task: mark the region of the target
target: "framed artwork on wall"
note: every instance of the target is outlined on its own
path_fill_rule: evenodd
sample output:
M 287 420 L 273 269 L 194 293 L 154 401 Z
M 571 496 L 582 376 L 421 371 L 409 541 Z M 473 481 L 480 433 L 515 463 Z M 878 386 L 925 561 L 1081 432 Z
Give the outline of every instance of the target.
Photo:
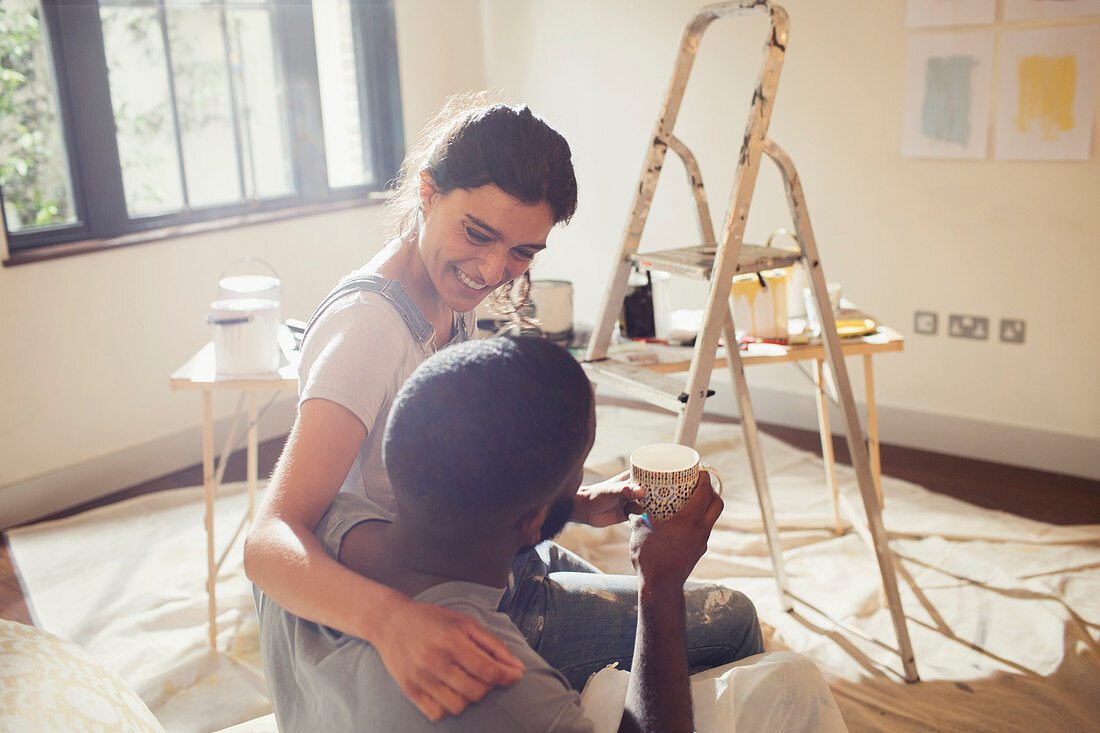
M 999 76 L 999 97 L 994 141 L 996 159 L 1088 160 L 1090 154 L 1095 104 L 1099 26 L 1077 26 L 1045 29 L 1003 32 Z
M 911 35 L 908 40 L 905 101 L 902 136 L 902 155 L 906 157 L 979 159 L 986 157 L 989 133 L 993 68 L 994 38 L 992 31 L 973 33 L 931 34 Z

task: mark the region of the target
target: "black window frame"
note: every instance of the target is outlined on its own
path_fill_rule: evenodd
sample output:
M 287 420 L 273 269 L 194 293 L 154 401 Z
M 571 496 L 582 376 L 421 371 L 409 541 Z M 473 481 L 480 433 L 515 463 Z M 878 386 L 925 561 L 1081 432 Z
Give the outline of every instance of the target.
M 364 146 L 369 144 L 374 180 L 364 184 L 331 189 L 328 183 L 311 0 L 265 0 L 264 5 L 272 12 L 273 36 L 283 67 L 286 95 L 286 112 L 294 193 L 285 196 L 236 202 L 153 216 L 130 217 L 127 212 L 111 100 L 98 0 L 41 0 L 54 70 L 59 111 L 68 160 L 76 222 L 11 233 L 4 218 L 10 264 L 42 247 L 92 240 L 108 240 L 158 229 L 337 202 L 370 201 L 392 181 L 405 153 L 393 0 L 352 0 L 351 9 L 356 68 L 358 72 Z M 164 7 L 164 0 L 133 0 L 134 5 Z

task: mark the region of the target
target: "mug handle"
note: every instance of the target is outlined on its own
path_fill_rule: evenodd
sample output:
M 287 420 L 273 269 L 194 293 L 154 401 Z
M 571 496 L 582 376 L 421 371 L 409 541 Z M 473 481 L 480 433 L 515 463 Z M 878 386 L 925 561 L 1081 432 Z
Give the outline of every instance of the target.
M 718 496 L 721 496 L 723 492 L 723 485 L 721 476 L 717 469 L 709 464 L 704 463 L 700 463 L 700 470 L 705 470 L 712 476 L 712 484 L 716 479 L 717 485 L 714 490 Z

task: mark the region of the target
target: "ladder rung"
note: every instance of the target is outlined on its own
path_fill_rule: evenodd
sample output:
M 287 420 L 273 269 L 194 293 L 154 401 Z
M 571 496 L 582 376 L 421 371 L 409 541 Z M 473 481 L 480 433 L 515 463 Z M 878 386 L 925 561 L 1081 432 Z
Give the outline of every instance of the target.
M 632 254 L 630 259 L 641 268 L 670 273 L 705 280 L 710 278 L 715 259 L 716 247 L 702 245 L 690 247 Z M 734 275 L 752 273 L 786 267 L 794 264 L 802 257 L 799 251 L 748 244 L 742 244 Z
M 581 363 L 592 381 L 617 388 L 633 397 L 676 413 L 682 412 L 685 406 L 687 397 L 683 380 L 639 366 L 607 358 L 597 361 Z

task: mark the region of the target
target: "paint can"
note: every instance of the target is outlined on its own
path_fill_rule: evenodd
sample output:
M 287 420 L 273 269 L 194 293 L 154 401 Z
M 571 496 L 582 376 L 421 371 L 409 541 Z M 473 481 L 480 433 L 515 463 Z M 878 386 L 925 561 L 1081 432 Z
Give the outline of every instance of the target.
M 277 371 L 280 365 L 281 354 L 278 342 L 279 314 L 279 302 L 271 299 L 243 298 L 232 298 L 213 301 L 206 319 L 214 328 L 214 338 L 215 370 L 218 377 L 244 377 L 269 376 Z
M 787 307 L 789 319 L 803 319 L 807 316 L 805 304 L 802 295 L 802 289 L 809 286 L 808 274 L 803 263 L 800 261 L 789 269 L 790 275 L 787 284 Z M 766 247 L 779 246 L 776 242 L 777 238 L 786 237 L 793 241 L 793 245 L 787 245 L 782 248 L 801 253 L 801 247 L 796 233 L 784 228 L 780 228 L 773 231 L 768 237 L 765 243 Z
M 740 339 L 746 336 L 765 339 L 785 339 L 789 338 L 788 325 L 788 299 L 787 292 L 791 268 L 784 268 L 733 277 L 729 299 L 734 321 L 736 338 Z
M 271 300 L 280 305 L 275 315 L 277 323 L 281 322 L 281 280 L 273 267 L 265 261 L 259 258 L 249 256 L 236 261 L 228 269 L 232 269 L 243 263 L 257 263 L 269 272 L 265 274 L 241 274 L 227 275 L 224 270 L 218 281 L 219 293 L 218 300 L 239 299 L 237 298 Z
M 532 280 L 529 300 L 535 305 L 535 316 L 538 320 L 544 337 L 554 341 L 568 341 L 573 335 L 573 287 L 571 282 L 562 280 Z

